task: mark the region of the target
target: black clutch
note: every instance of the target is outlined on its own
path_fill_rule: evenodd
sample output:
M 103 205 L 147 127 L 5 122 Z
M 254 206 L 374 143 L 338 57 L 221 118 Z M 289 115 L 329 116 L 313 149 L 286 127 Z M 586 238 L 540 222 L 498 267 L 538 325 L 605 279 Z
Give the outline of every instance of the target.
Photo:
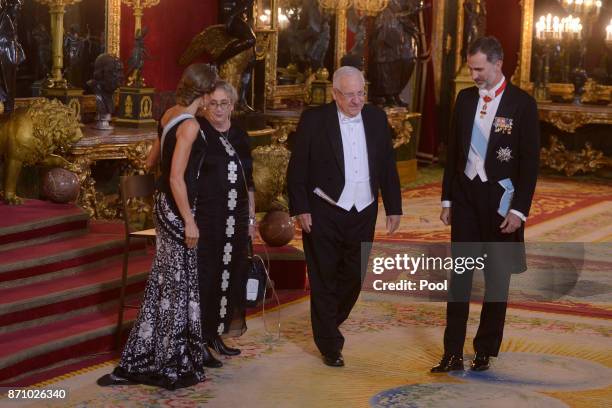
M 247 276 L 246 291 L 246 301 L 245 303 L 246 307 L 255 307 L 264 299 L 266 290 L 268 276 L 265 264 L 262 258 L 258 255 L 254 255 L 252 242 L 249 238 L 248 250 L 249 268 Z

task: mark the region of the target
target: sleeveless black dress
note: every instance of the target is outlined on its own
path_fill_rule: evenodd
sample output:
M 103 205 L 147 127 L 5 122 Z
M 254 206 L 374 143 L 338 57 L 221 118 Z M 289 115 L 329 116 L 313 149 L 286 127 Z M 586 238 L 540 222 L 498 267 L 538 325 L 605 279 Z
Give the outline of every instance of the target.
M 113 375 L 141 383 L 159 386 L 172 390 L 193 385 L 205 379 L 203 364 L 203 343 L 201 325 L 201 311 L 196 248 L 188 249 L 184 243 L 184 224 L 170 191 L 169 179 L 172 157 L 176 143 L 176 131 L 183 121 L 194 116 L 182 114 L 167 125 L 168 129 L 163 145 L 161 161 L 161 172 L 154 204 L 156 227 L 156 252 L 139 313 Z M 193 145 L 185 176 L 193 212 L 195 208 L 194 201 L 198 166 L 204 154 L 204 138 L 198 137 Z
M 247 133 L 233 126 L 223 134 L 212 127 L 205 118 L 197 118 L 206 138 L 206 153 L 204 157 L 197 186 L 196 220 L 200 233 L 198 245 L 198 260 L 200 295 L 202 302 L 202 331 L 205 341 L 217 335 L 239 336 L 246 331 L 245 314 L 246 280 L 249 265 L 247 258 L 248 232 L 248 196 L 247 189 L 253 189 L 252 170 L 252 161 L 250 153 L 250 141 Z

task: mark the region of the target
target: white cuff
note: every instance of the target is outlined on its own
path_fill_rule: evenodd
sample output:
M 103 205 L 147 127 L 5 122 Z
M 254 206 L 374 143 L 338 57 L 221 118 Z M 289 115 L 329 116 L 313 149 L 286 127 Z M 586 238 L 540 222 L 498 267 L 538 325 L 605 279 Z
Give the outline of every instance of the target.
M 442 208 L 448 208 L 452 207 L 452 202 L 449 200 L 444 200 L 440 202 L 442 203 L 441 204 Z
M 516 210 L 512 209 L 510 209 L 510 212 L 516 215 L 524 222 L 526 222 L 526 218 L 524 214 Z

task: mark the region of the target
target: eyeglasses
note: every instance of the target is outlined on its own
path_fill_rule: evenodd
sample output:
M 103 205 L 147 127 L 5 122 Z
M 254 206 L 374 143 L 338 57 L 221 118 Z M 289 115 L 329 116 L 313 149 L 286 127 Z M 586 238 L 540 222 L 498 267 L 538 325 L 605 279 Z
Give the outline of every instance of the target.
M 222 110 L 226 110 L 232 105 L 230 101 L 225 100 L 220 102 L 214 101 L 210 101 L 207 105 L 208 109 L 214 110 L 220 107 Z
M 346 99 L 350 99 L 357 98 L 361 99 L 365 97 L 366 96 L 366 92 L 362 90 L 363 91 L 345 93 L 336 88 L 334 88 L 336 92 L 337 92 L 343 97 Z

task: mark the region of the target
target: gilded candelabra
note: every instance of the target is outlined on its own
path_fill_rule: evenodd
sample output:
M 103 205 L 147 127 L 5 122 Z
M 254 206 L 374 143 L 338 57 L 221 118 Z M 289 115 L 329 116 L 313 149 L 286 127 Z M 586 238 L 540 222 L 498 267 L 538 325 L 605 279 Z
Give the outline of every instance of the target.
M 561 19 L 557 16 L 552 16 L 550 13 L 545 16 L 541 16 L 535 26 L 535 41 L 539 48 L 538 57 L 538 68 L 534 91 L 534 97 L 539 101 L 549 101 L 550 54 L 556 48 L 560 48 L 565 57 L 566 65 L 569 64 L 569 51 L 573 44 L 579 43 L 582 31 L 582 25 L 579 18 L 575 18 L 571 15 Z M 569 65 L 563 69 L 569 72 Z
M 161 0 L 122 0 L 123 4 L 127 5 L 133 9 L 134 19 L 135 22 L 134 27 L 134 32 L 135 38 L 143 36 L 142 23 L 142 19 L 145 9 L 158 5 Z M 145 82 L 142 76 L 141 68 L 137 68 L 133 70 L 134 71 L 129 73 L 128 82 L 128 86 L 137 86 L 144 87 Z
M 80 2 L 82 0 L 35 0 L 37 3 L 48 6 L 51 19 L 50 22 L 52 41 L 52 57 L 53 65 L 51 75 L 43 86 L 46 88 L 54 88 L 65 89 L 69 87 L 68 82 L 63 77 L 62 71 L 63 67 L 63 38 L 64 30 L 63 21 L 66 7 Z
M 603 4 L 601 0 L 562 0 L 563 8 L 571 15 L 568 17 L 577 16 L 578 22 L 583 21 L 580 25 L 578 40 L 579 53 L 579 60 L 578 65 L 571 72 L 571 80 L 574 86 L 574 104 L 580 104 L 582 95 L 585 90 L 584 86 L 588 78 L 588 75 L 584 67 L 584 61 L 588 42 L 592 36 L 593 29 L 601 11 Z

